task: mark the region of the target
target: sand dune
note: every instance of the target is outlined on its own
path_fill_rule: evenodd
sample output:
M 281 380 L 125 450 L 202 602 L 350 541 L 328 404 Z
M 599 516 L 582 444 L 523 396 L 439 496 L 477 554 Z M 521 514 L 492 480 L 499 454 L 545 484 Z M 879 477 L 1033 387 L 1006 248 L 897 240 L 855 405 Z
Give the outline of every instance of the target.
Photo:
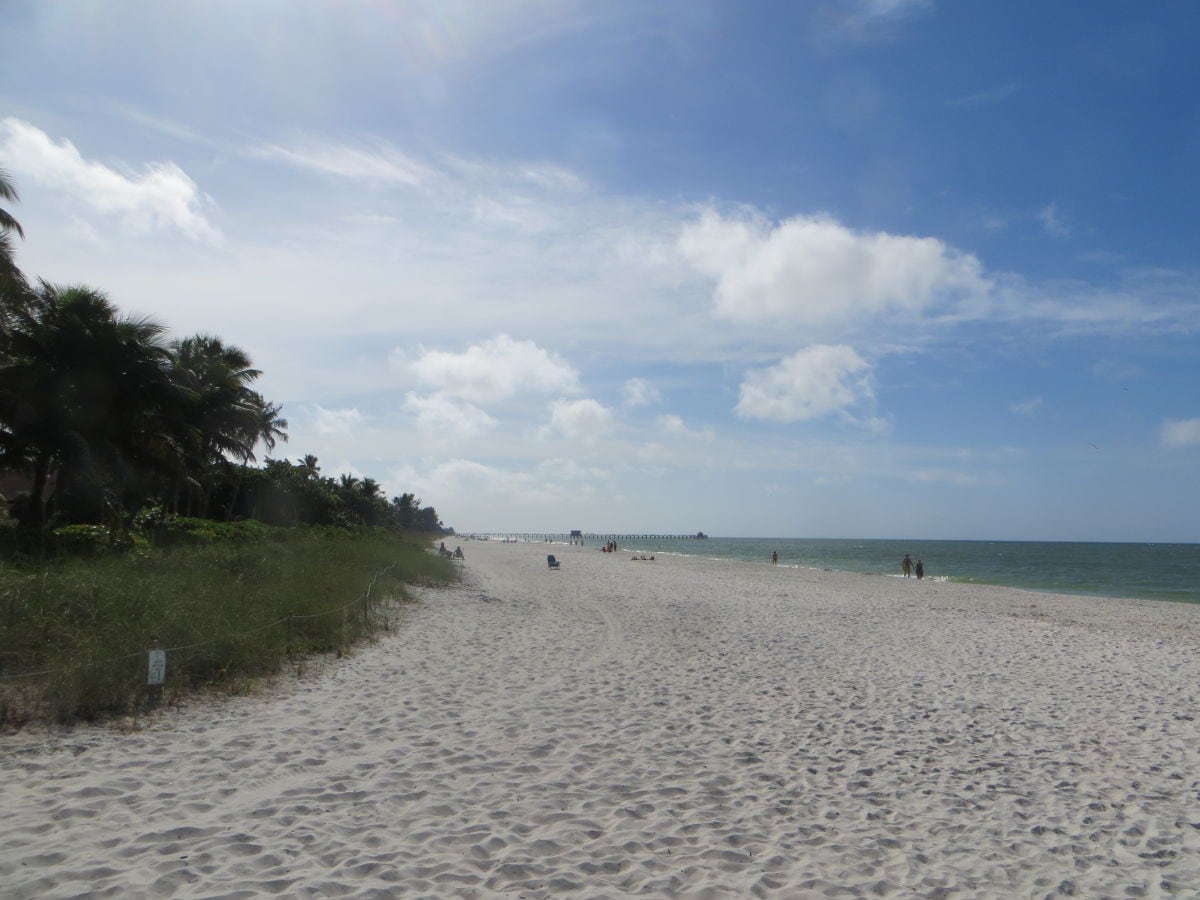
M 1073 598 L 949 584 L 671 557 L 644 562 L 582 548 L 556 547 L 563 570 L 547 571 L 544 544 L 468 544 L 464 586 L 423 592 L 421 604 L 406 609 L 398 632 L 308 677 L 287 679 L 255 696 L 189 703 L 126 734 L 110 726 L 0 736 L 0 897 L 128 897 L 623 897 L 902 897 L 1195 896 L 1200 880 L 1200 607 Z

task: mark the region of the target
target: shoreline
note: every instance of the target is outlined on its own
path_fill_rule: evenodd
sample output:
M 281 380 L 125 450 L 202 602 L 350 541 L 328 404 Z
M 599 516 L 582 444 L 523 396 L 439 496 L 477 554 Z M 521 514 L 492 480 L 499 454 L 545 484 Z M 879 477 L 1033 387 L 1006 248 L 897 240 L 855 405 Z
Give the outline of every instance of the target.
M 402 611 L 397 631 L 306 678 L 286 678 L 254 695 L 162 713 L 132 732 L 90 726 L 0 737 L 1 801 L 9 813 L 0 829 L 0 883 L 7 897 L 61 897 L 117 889 L 124 896 L 205 896 L 233 892 L 440 896 L 979 896 L 1180 894 L 1200 882 L 1200 609 L 1186 603 L 1110 599 L 669 556 L 634 563 L 625 554 L 551 545 L 563 568 L 548 571 L 545 544 L 467 542 L 462 586 L 418 591 L 422 603 Z
M 766 564 L 772 550 L 781 550 L 780 566 L 901 577 L 900 560 L 907 553 L 926 559 L 926 580 L 1004 587 L 1054 594 L 1121 599 L 1200 603 L 1200 544 L 1179 543 L 1044 541 L 748 538 L 710 538 L 706 541 L 672 541 L 662 536 L 647 536 L 648 542 L 634 541 L 626 548 L 627 552 L 672 554 L 690 558 L 723 559 Z

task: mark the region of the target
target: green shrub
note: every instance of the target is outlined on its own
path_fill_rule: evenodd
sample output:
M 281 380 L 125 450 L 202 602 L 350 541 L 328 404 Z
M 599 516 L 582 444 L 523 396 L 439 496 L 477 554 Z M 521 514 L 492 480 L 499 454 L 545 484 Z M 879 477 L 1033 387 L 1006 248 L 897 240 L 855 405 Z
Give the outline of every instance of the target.
M 264 524 L 255 520 L 247 520 L 235 522 L 221 522 L 213 520 L 172 515 L 162 516 L 144 516 L 140 513 L 134 522 L 154 545 L 160 547 L 194 546 L 218 543 L 250 543 L 259 542 L 268 538 L 279 529 Z
M 51 532 L 53 550 L 59 554 L 92 555 L 110 551 L 113 547 L 113 536 L 111 530 L 104 525 L 86 524 L 78 524 L 59 527 Z

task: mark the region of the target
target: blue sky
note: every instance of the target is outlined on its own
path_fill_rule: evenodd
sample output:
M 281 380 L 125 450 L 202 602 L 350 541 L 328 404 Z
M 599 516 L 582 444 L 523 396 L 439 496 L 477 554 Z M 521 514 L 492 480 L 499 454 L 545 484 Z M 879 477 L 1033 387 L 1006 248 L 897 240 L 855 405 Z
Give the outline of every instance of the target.
M 105 2 L 8 0 L 0 28 L 0 161 L 20 190 L 18 263 L 28 275 L 103 288 L 124 311 L 156 317 L 179 334 L 211 332 L 248 350 L 292 427 L 277 455 L 318 455 L 324 472 L 371 475 L 393 494 L 413 490 L 458 530 L 623 530 L 769 536 L 1200 541 L 1200 269 L 1197 265 L 1200 138 L 1200 5 L 1176 2 L 1059 4 L 862 0 L 688 2 Z

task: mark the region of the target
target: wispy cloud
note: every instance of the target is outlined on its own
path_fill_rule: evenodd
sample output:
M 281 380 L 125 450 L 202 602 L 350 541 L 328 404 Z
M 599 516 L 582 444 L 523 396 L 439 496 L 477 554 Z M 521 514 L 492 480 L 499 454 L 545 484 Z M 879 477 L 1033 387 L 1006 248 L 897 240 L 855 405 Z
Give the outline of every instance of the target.
M 351 431 L 363 422 L 363 416 L 357 408 L 341 409 L 342 410 L 327 409 L 318 405 L 315 409 L 313 425 L 317 433 L 326 435 L 335 434 L 345 434 Z
M 1168 449 L 1177 449 L 1200 446 L 1200 417 L 1186 420 L 1165 420 L 1161 426 L 1159 435 L 1162 446 Z
M 818 6 L 814 19 L 814 36 L 822 41 L 839 40 L 864 41 L 889 38 L 901 24 L 933 9 L 935 5 L 933 0 L 828 0 Z
M 659 401 L 661 397 L 659 390 L 642 378 L 636 377 L 626 380 L 622 390 L 624 404 L 629 407 L 643 407 Z
M 1025 416 L 1031 416 L 1043 406 L 1043 398 L 1039 396 L 1035 396 L 1026 400 L 1012 403 L 1009 407 L 1010 411 L 1015 414 Z
M 946 101 L 946 106 L 971 109 L 995 105 L 1000 103 L 1016 94 L 1020 88 L 1018 82 L 1009 82 L 998 86 L 971 94 L 950 99 Z
M 1071 236 L 1072 230 L 1060 212 L 1056 203 L 1051 202 L 1038 212 L 1038 217 L 1048 235 L 1054 238 L 1064 238 Z
M 291 146 L 275 143 L 260 144 L 249 149 L 250 155 L 258 158 L 279 161 L 295 168 L 350 179 L 355 179 L 414 187 L 427 183 L 434 177 L 434 171 L 409 157 L 387 143 L 377 141 L 361 147 L 321 141 L 307 141 Z

